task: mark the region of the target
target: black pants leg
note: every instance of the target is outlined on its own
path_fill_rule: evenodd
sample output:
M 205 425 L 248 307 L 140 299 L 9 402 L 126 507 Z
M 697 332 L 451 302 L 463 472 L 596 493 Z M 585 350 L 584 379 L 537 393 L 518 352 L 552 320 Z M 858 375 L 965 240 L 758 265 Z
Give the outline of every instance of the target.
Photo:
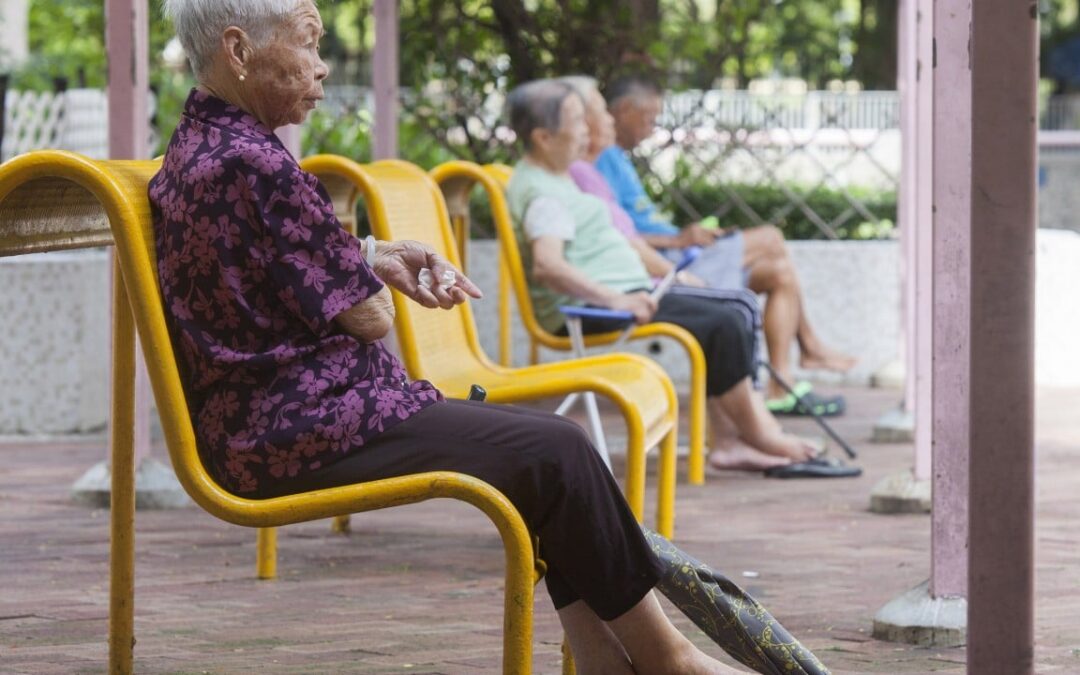
M 706 360 L 706 392 L 708 396 L 720 396 L 743 379 L 752 375 L 754 356 L 754 330 L 747 325 L 746 319 L 737 306 L 726 299 L 669 293 L 661 298 L 657 311 L 653 317 L 653 322 L 667 322 L 681 326 L 693 334 L 703 349 Z M 622 330 L 627 326 L 626 322 L 587 318 L 582 320 L 583 333 L 588 334 Z M 566 335 L 565 327 L 560 333 Z
M 706 392 L 708 396 L 720 396 L 753 372 L 753 334 L 737 307 L 721 299 L 681 295 L 670 293 L 661 298 L 653 321 L 674 323 L 691 332 L 701 345 L 705 355 L 707 367 Z
M 290 493 L 436 470 L 461 472 L 479 478 L 502 492 L 520 512 L 529 529 L 540 540 L 540 554 L 548 564 L 547 585 L 557 610 L 580 598 L 603 620 L 615 619 L 637 604 L 659 579 L 660 567 L 610 473 L 580 426 L 561 417 L 518 408 L 463 401 L 447 401 L 431 406 L 392 428 L 346 458 L 282 488 Z

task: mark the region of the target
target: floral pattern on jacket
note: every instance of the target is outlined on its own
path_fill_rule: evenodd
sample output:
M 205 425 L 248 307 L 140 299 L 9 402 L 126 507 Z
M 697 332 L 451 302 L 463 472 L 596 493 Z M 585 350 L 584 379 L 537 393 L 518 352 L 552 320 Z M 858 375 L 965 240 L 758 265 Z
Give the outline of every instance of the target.
M 384 288 L 363 257 L 359 241 L 340 226 L 326 191 L 312 174 L 305 173 L 272 131 L 240 109 L 206 93 L 194 89 L 149 191 L 155 229 L 158 275 L 168 324 L 200 450 L 216 480 L 233 493 L 257 496 L 262 486 L 285 481 L 341 460 L 383 432 L 443 397 L 428 381 L 408 382 L 400 362 L 379 342 L 367 344 L 337 328 L 334 317 Z

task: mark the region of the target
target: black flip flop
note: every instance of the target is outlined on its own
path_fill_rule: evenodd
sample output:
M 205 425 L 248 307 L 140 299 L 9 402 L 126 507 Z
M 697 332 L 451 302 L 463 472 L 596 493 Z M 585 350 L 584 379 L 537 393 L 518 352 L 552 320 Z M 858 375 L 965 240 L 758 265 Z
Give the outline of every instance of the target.
M 846 465 L 842 460 L 831 458 L 817 457 L 801 462 L 769 468 L 763 472 L 766 477 L 786 479 L 797 478 L 836 478 L 857 477 L 862 474 L 862 468 Z

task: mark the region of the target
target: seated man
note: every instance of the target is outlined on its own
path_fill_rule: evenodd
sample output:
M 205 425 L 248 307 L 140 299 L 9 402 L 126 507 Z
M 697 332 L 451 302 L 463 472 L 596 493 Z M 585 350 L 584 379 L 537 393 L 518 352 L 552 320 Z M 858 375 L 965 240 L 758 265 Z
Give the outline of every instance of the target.
M 583 100 L 568 84 L 547 80 L 519 86 L 508 99 L 511 123 L 526 155 L 516 167 L 506 192 L 540 324 L 552 333 L 566 329 L 558 305 L 584 304 L 631 312 L 639 323 L 664 320 L 684 327 L 700 341 L 707 359 L 707 390 L 718 446 L 708 456 L 713 467 L 756 470 L 810 458 L 816 449 L 801 439 L 783 432 L 750 382 L 753 357 L 751 335 L 737 309 L 717 299 L 680 294 L 676 288 L 657 303 L 648 295 L 651 279 L 636 250 L 613 228 L 610 210 L 603 201 L 576 188 L 568 169 L 583 153 L 589 141 Z M 610 324 L 585 323 L 586 333 L 612 329 Z
M 625 77 L 614 81 L 607 91 L 607 104 L 614 121 L 615 141 L 594 157 L 595 166 L 608 182 L 620 206 L 627 212 L 646 243 L 661 250 L 677 251 L 691 245 L 705 246 L 705 253 L 687 270 L 713 288 L 749 287 L 753 292 L 768 294 L 764 315 L 764 331 L 771 364 L 780 376 L 791 382 L 790 352 L 793 339 L 799 342 L 801 367 L 845 372 L 854 366 L 856 359 L 826 347 L 808 321 L 798 279 L 782 234 L 775 226 L 768 225 L 727 232 L 706 229 L 697 222 L 680 229 L 663 217 L 646 193 L 630 159 L 628 153 L 651 135 L 661 108 L 661 89 L 653 82 L 641 77 Z M 798 404 L 777 382 L 770 379 L 767 392 L 769 408 L 777 412 L 798 413 Z M 828 414 L 833 408 L 824 404 L 818 411 Z M 807 385 L 800 385 L 800 395 L 809 392 Z M 810 397 L 825 404 L 827 399 Z

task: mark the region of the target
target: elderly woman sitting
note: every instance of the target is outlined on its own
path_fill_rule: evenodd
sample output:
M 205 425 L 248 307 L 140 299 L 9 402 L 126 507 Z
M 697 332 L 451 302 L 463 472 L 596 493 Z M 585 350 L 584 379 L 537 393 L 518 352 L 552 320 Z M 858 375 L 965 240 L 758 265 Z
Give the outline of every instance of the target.
M 282 125 L 301 122 L 322 97 L 327 67 L 318 54 L 323 25 L 312 0 L 166 0 L 165 5 L 198 78 L 149 192 L 154 215 L 159 282 L 201 453 L 219 483 L 236 494 L 261 498 L 441 469 L 469 474 L 491 484 L 512 501 L 539 542 L 548 567 L 547 584 L 582 672 L 710 673 L 731 671 L 702 653 L 672 627 L 651 591 L 662 570 L 603 462 L 578 426 L 552 414 L 446 399 L 427 381 L 408 382 L 401 365 L 380 341 L 392 325 L 393 313 L 387 283 L 427 308 L 449 308 L 481 293 L 471 282 L 420 242 L 360 242 L 340 227 L 325 189 L 300 167 L 273 132 Z M 418 284 L 422 267 L 455 280 L 448 288 Z
M 816 449 L 797 437 L 784 433 L 749 380 L 753 364 L 750 331 L 737 311 L 722 300 L 694 288 L 675 287 L 657 303 L 647 293 L 652 283 L 640 250 L 615 228 L 613 210 L 601 199 L 581 191 L 571 176 L 571 166 L 584 156 L 591 143 L 584 99 L 573 86 L 562 81 L 544 80 L 521 85 L 508 97 L 511 123 L 526 155 L 516 166 L 507 194 L 540 323 L 553 333 L 566 328 L 557 306 L 576 303 L 632 312 L 639 323 L 662 321 L 681 325 L 697 338 L 705 353 L 707 366 L 706 387 L 718 443 L 709 456 L 710 465 L 723 469 L 759 470 L 809 458 Z M 582 323 L 586 333 L 613 329 L 611 322 L 587 319 Z

